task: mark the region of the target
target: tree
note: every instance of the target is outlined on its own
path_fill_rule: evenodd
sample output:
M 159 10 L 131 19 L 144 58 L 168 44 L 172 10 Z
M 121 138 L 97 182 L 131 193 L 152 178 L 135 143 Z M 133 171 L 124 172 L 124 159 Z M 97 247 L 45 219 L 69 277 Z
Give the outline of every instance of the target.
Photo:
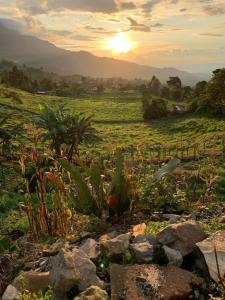
M 163 99 L 159 98 L 148 98 L 144 97 L 142 101 L 143 107 L 143 118 L 146 120 L 156 119 L 161 118 L 167 116 L 168 112 L 167 106 L 167 102 Z
M 221 69 L 217 69 L 213 72 L 213 76 L 206 86 L 203 90 L 203 94 L 200 98 L 200 107 L 206 111 L 213 113 L 217 115 L 225 115 L 225 68 Z
M 175 76 L 177 77 L 169 77 L 169 81 L 168 79 L 167 84 L 170 88 L 174 88 L 181 89 L 182 85 L 182 83 L 179 77 Z
M 169 81 L 168 79 L 167 84 L 170 90 L 170 98 L 174 99 L 172 100 L 180 101 L 184 98 L 183 97 L 182 83 L 179 77 L 175 76 L 177 77 L 169 77 Z
M 20 70 L 16 67 L 18 66 L 15 66 L 11 69 L 13 70 L 3 72 L 1 82 L 2 80 L 2 83 L 12 87 L 18 88 L 27 91 L 32 92 L 33 90 L 33 83 L 31 79 L 27 76 Z
M 36 126 L 45 130 L 45 132 L 43 135 L 43 142 L 48 140 L 51 142 L 50 146 L 52 150 L 54 150 L 57 156 L 60 157 L 61 155 L 61 147 L 64 143 L 67 147 L 66 154 L 69 160 L 72 160 L 73 154 L 76 153 L 78 154 L 78 146 L 81 144 L 87 144 L 92 142 L 97 139 L 96 130 L 92 127 L 91 122 L 91 117 L 85 117 L 81 115 L 72 115 L 68 114 L 66 109 L 61 105 L 55 110 L 46 105 L 40 105 L 40 116 L 33 120 Z
M 163 86 L 162 85 L 159 79 L 155 76 L 153 76 L 151 81 L 149 85 L 149 87 L 151 94 L 152 94 L 156 96 L 161 96 Z

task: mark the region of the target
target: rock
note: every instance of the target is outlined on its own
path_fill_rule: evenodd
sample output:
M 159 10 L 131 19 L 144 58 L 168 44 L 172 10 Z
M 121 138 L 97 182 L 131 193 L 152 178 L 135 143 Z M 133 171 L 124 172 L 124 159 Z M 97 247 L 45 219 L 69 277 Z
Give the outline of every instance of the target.
M 129 248 L 129 242 L 131 237 L 131 233 L 125 233 L 127 234 L 122 234 L 112 239 L 101 242 L 101 245 L 103 249 L 106 253 L 108 255 L 122 254 L 123 253 Z
M 59 253 L 59 251 L 63 248 L 64 248 L 68 247 L 68 243 L 64 240 L 62 239 L 57 240 L 54 244 L 52 244 L 48 250 L 44 250 L 43 252 L 43 256 L 49 257 L 47 256 L 54 256 Z
M 138 235 L 133 239 L 133 243 L 140 243 L 148 241 L 150 244 L 155 245 L 157 244 L 157 241 L 155 237 L 151 235 L 146 235 L 140 234 L 142 235 Z
M 53 257 L 51 262 L 52 266 L 50 273 L 50 279 L 52 287 L 54 292 L 54 296 L 59 299 L 64 299 L 67 292 L 68 292 L 74 287 L 78 287 L 79 291 L 83 291 L 90 286 L 93 285 L 103 288 L 103 284 L 97 276 L 96 273 L 96 267 L 92 261 L 88 257 L 84 252 L 78 249 L 74 248 L 73 251 L 62 249 L 57 256 Z
M 21 293 L 12 285 L 8 285 L 8 286 L 4 293 L 2 297 L 2 300 L 20 300 L 21 298 Z
M 144 223 L 143 223 L 133 226 L 132 233 L 134 237 L 139 236 L 137 235 L 142 235 L 144 234 L 147 227 L 148 226 Z
M 36 262 L 27 262 L 24 264 L 24 268 L 22 268 L 26 271 L 33 270 L 39 266 L 39 261 L 34 261 Z
M 176 222 L 174 223 L 178 222 L 179 218 L 180 220 L 180 216 L 175 214 L 163 214 L 162 216 L 163 220 L 170 221 L 170 220 L 174 220 Z
M 163 249 L 168 260 L 168 266 L 172 265 L 175 266 L 180 267 L 182 265 L 183 259 L 183 258 L 180 252 L 171 248 L 167 247 L 168 246 L 163 246 Z
M 225 223 L 225 215 L 224 215 L 219 218 L 219 223 Z
M 131 243 L 130 248 L 134 255 L 137 262 L 140 263 L 148 263 L 153 262 L 154 249 L 153 245 L 152 245 L 147 241 L 145 242 L 132 244 Z
M 12 284 L 14 287 L 20 291 L 27 290 L 32 293 L 45 292 L 50 284 L 49 273 L 49 272 L 38 273 L 38 272 L 33 271 L 30 271 L 26 272 L 22 272 L 19 276 L 15 278 Z
M 110 269 L 111 285 L 111 299 L 114 300 L 124 299 L 129 300 L 157 300 L 161 299 L 166 300 L 190 299 L 187 297 L 194 295 L 193 287 L 198 287 L 203 284 L 204 280 L 183 269 L 173 266 L 165 267 L 152 264 L 148 265 L 117 265 L 113 264 Z
M 83 232 L 81 235 L 71 238 L 68 240 L 70 244 L 74 244 L 82 242 L 83 240 L 91 237 L 92 235 L 92 233 L 88 232 Z
M 88 238 L 84 243 L 83 243 L 79 249 L 83 251 L 89 258 L 93 260 L 97 260 L 99 257 L 101 253 L 100 249 L 100 245 L 93 239 Z
M 224 279 L 225 273 L 225 231 L 223 230 L 217 232 L 210 237 L 196 244 L 204 256 L 206 263 L 208 267 L 209 273 L 211 277 L 214 281 L 219 282 L 220 280 L 218 274 L 218 267 L 219 267 L 220 277 Z M 216 258 L 217 257 L 218 262 L 218 266 L 217 268 L 217 263 Z
M 112 231 L 108 233 L 103 235 L 99 238 L 99 242 L 102 243 L 102 242 L 110 240 L 116 237 L 117 235 L 118 237 L 118 235 L 117 231 Z
M 142 219 L 146 218 L 145 214 L 142 212 L 138 212 L 136 215 L 136 216 L 138 219 Z
M 205 235 L 204 232 L 198 223 L 194 221 L 186 221 L 186 222 L 175 224 L 169 225 L 160 232 L 157 236 L 157 238 L 158 242 L 171 248 L 180 251 L 183 257 L 184 256 L 192 252 L 195 247 L 195 244 L 205 239 Z
M 83 292 L 73 299 L 76 300 L 107 300 L 108 298 L 108 296 L 107 292 L 96 286 L 94 286 L 92 285 Z

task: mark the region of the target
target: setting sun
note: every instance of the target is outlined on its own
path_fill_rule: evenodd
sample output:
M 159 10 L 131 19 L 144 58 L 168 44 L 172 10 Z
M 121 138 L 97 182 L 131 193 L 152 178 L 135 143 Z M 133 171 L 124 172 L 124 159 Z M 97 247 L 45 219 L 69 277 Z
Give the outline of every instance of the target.
M 112 50 L 114 52 L 120 54 L 127 53 L 132 49 L 134 48 L 134 43 L 127 38 L 123 33 L 118 33 L 109 40 L 107 44 L 107 48 Z

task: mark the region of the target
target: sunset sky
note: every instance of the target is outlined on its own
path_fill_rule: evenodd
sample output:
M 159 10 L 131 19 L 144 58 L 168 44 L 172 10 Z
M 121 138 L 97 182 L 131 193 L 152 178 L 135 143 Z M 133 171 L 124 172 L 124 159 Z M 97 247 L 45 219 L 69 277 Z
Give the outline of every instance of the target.
M 194 72 L 206 72 L 218 66 L 225 66 L 225 0 L 0 0 L 0 21 L 12 28 L 17 29 L 24 33 L 28 33 L 49 41 L 60 47 L 75 51 L 84 50 L 89 51 L 99 56 L 110 56 L 143 64 L 162 67 L 170 66 Z

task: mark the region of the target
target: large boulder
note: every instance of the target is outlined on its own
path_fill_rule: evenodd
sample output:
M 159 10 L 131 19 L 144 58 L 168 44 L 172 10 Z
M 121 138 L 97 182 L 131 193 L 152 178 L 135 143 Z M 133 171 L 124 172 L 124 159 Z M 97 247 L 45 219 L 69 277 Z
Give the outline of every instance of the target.
M 206 263 L 208 267 L 209 273 L 211 277 L 214 281 L 219 282 L 220 280 L 225 278 L 225 231 L 223 230 L 222 230 L 217 232 L 210 237 L 196 244 L 204 256 Z
M 4 293 L 2 297 L 2 300 L 20 300 L 21 298 L 21 293 L 12 285 L 8 285 L 8 286 Z
M 41 273 L 34 271 L 29 271 L 27 272 L 22 272 L 19 276 L 15 278 L 12 284 L 18 291 L 21 291 L 26 290 L 32 293 L 45 292 L 50 284 L 49 272 L 45 272 Z
M 154 252 L 154 246 L 152 245 L 147 241 L 140 243 L 134 243 L 130 245 L 130 248 L 132 252 L 133 253 L 135 258 L 138 263 L 149 263 L 153 262 Z
M 88 288 L 83 292 L 73 299 L 76 300 L 106 300 L 108 299 L 108 295 L 106 291 L 96 286 L 91 286 Z
M 172 224 L 163 229 L 157 236 L 157 238 L 158 242 L 171 248 L 177 250 L 184 256 L 192 252 L 195 247 L 196 247 L 196 243 L 201 241 L 205 239 L 205 237 L 206 237 L 204 232 L 200 226 L 196 221 L 187 221 L 185 222 L 176 224 Z
M 50 278 L 51 284 L 53 288 L 55 299 L 64 299 L 67 292 L 69 292 L 72 288 L 77 287 L 79 291 L 83 291 L 90 286 L 93 285 L 103 288 L 103 284 L 96 274 L 96 267 L 94 264 L 84 252 L 78 249 L 74 248 L 73 251 L 62 249 L 57 256 L 53 257 L 51 262 L 52 266 L 50 273 Z
M 157 300 L 159 299 L 170 300 L 189 299 L 190 296 L 193 299 L 196 292 L 200 295 L 201 285 L 203 284 L 204 280 L 183 269 L 173 266 L 165 267 L 153 264 L 143 265 L 119 265 L 113 264 L 110 269 L 111 287 L 111 299 L 114 300 L 124 299 L 129 300 Z
M 108 255 L 110 256 L 113 255 L 123 254 L 129 247 L 131 235 L 131 233 L 125 233 L 127 234 L 122 234 L 112 239 L 108 240 L 101 241 L 100 243 L 104 252 Z
M 83 243 L 79 249 L 83 251 L 89 258 L 93 260 L 97 260 L 99 257 L 101 253 L 100 249 L 100 245 L 93 239 L 89 238 Z

